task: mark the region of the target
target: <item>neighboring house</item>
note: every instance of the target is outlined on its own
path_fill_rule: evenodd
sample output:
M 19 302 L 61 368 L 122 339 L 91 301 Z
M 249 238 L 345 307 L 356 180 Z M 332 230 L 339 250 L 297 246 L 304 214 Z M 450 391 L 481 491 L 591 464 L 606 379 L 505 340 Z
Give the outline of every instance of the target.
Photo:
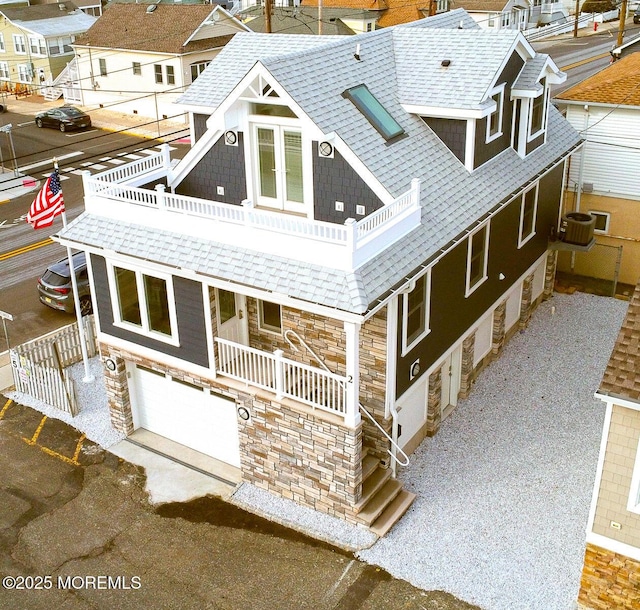
M 569 14 L 561 1 L 551 2 L 543 2 L 541 0 L 504 0 L 455 0 L 451 3 L 457 7 L 464 8 L 480 26 L 495 29 L 514 29 L 525 30 L 552 23 L 564 23 L 567 19 Z
M 62 88 L 65 77 L 76 85 L 64 95 L 67 101 L 77 101 L 85 107 L 107 107 L 121 112 L 155 118 L 173 117 L 177 120 L 187 120 L 172 103 L 199 75 L 236 32 L 251 31 L 221 7 L 208 5 L 124 4 L 115 3 L 108 6 L 104 13 L 88 31 L 75 42 L 76 59 L 73 75 L 63 75 L 55 85 Z
M 567 184 L 569 195 L 566 199 L 567 210 L 588 212 L 596 216 L 596 242 L 602 245 L 587 257 L 575 257 L 575 272 L 581 275 L 600 277 L 612 277 L 616 261 L 612 246 L 622 246 L 622 255 L 618 278 L 620 282 L 634 286 L 640 276 L 640 218 L 637 211 L 640 200 L 640 151 L 636 143 L 636 134 L 640 132 L 640 53 L 633 53 L 623 58 L 557 96 L 555 102 L 565 113 L 567 119 L 587 142 L 582 152 L 577 154 L 571 164 Z M 582 179 L 582 190 L 577 186 Z
M 99 17 L 102 13 L 102 4 L 101 0 L 74 0 L 73 4 L 83 12 L 94 17 Z M 56 4 L 64 0 L 27 0 L 24 4 L 34 6 L 46 4 Z
M 296 34 L 349 35 L 374 30 L 378 13 L 373 11 L 361 10 L 346 8 L 339 9 L 331 8 L 323 8 L 321 21 L 319 17 L 318 7 L 309 6 L 299 7 L 273 7 L 271 21 L 271 32 L 275 33 Z M 237 16 L 252 30 L 261 33 L 266 32 L 263 6 L 258 6 L 246 10 Z
M 518 31 L 483 31 L 462 9 L 405 25 L 350 37 L 264 34 L 237 34 L 179 101 L 191 114 L 192 148 L 180 162 L 171 162 L 168 149 L 84 179 L 86 211 L 55 238 L 60 242 L 87 252 L 113 425 L 127 434 L 143 427 L 237 467 L 244 480 L 302 504 L 384 532 L 414 499 L 394 477 L 399 446 L 408 454 L 437 430 L 486 364 L 499 354 L 510 334 L 525 328 L 536 303 L 552 293 L 556 256 L 548 247 L 548 235 L 558 227 L 563 181 L 568 158 L 582 140 L 549 102 L 549 87 L 565 78 L 547 55 L 537 54 Z
M 611 608 L 618 610 L 637 610 L 640 606 L 640 283 L 633 296 L 599 388 L 595 395 L 607 405 L 593 496 L 587 528 L 586 551 L 578 601 L 585 607 L 594 609 Z
M 365 32 L 377 29 L 415 21 L 429 15 L 430 7 L 430 0 L 415 0 L 411 1 L 403 0 L 322 0 L 323 21 L 327 21 L 324 15 L 324 11 L 331 8 L 342 9 L 350 9 L 354 12 L 351 19 L 343 18 L 344 23 L 355 32 Z M 437 12 L 443 12 L 447 10 L 449 5 L 448 0 L 439 0 L 434 2 L 433 10 Z M 304 0 L 299 4 L 304 8 L 317 6 L 321 3 L 317 0 Z M 364 14 L 358 14 L 358 10 L 367 12 Z M 286 0 L 282 3 L 286 5 Z M 295 1 L 290 4 L 295 5 Z
M 35 91 L 58 76 L 73 57 L 73 49 L 71 45 L 77 36 L 83 33 L 93 25 L 96 19 L 82 12 L 71 2 L 48 4 L 18 8 L 5 6 L 0 7 L 0 14 L 4 17 L 0 26 L 0 85 L 4 90 L 17 91 Z

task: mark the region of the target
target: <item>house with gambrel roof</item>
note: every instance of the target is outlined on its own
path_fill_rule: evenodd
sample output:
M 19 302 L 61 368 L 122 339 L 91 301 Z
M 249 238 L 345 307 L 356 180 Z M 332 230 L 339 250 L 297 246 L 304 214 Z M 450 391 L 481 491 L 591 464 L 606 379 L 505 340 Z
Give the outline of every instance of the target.
M 74 45 L 76 55 L 74 64 L 55 86 L 63 87 L 65 78 L 75 84 L 67 89 L 64 99 L 89 107 L 107 107 L 115 111 L 154 118 L 172 118 L 176 120 L 188 120 L 175 107 L 174 102 L 199 75 L 236 32 L 250 30 L 220 6 L 197 4 L 182 5 L 158 4 L 115 3 L 109 5 L 103 14 L 83 36 L 77 38 Z
M 238 34 L 178 101 L 191 116 L 192 149 L 175 164 L 167 150 L 94 175 L 84 174 L 86 211 L 55 237 L 60 242 L 87 252 L 113 425 L 129 435 L 142 428 L 233 465 L 243 480 L 317 510 L 385 532 L 414 500 L 396 476 L 424 437 L 435 434 L 484 366 L 499 354 L 511 334 L 525 327 L 537 303 L 552 291 L 555 262 L 547 237 L 557 228 L 566 162 L 582 140 L 549 103 L 549 86 L 565 78 L 548 56 L 537 54 L 518 31 L 484 31 L 462 10 L 353 37 Z

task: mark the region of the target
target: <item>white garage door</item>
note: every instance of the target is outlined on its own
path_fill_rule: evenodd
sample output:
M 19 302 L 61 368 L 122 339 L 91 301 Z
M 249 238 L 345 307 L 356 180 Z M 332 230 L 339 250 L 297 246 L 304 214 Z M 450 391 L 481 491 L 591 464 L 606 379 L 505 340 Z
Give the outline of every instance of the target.
M 239 441 L 235 402 L 207 392 L 194 386 L 142 367 L 132 366 L 130 370 L 129 386 L 132 406 L 134 428 L 143 428 L 224 462 L 240 467 Z

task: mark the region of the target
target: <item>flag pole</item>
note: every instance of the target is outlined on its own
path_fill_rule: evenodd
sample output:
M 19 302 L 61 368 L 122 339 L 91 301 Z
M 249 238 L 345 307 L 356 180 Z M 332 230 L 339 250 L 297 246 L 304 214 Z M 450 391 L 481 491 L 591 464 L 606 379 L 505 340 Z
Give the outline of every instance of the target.
M 77 283 L 71 247 L 67 246 L 67 254 L 71 279 L 74 302 L 74 307 L 76 314 L 81 350 L 85 373 L 83 378 L 83 382 L 90 383 L 94 381 L 94 377 L 90 371 L 88 357 L 84 327 L 80 305 L 79 293 Z M 61 216 L 62 216 L 63 228 L 67 227 L 66 211 L 62 211 Z M 55 171 L 58 171 L 58 166 L 57 159 L 53 159 Z

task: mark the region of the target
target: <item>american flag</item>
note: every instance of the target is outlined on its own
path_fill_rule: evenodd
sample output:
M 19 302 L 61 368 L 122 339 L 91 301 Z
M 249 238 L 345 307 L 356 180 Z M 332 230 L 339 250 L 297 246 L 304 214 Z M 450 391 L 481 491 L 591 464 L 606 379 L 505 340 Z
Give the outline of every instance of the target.
M 27 221 L 32 225 L 34 229 L 45 228 L 52 225 L 54 217 L 65 211 L 63 197 L 58 170 L 56 169 L 47 179 L 44 185 L 33 202 L 27 215 Z

